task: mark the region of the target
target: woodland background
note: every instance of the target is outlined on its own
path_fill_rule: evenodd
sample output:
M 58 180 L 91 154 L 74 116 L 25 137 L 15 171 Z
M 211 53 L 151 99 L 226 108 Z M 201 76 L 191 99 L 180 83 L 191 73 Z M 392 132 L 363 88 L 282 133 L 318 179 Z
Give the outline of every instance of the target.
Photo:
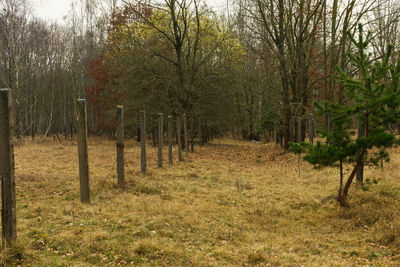
M 203 143 L 214 137 L 228 134 L 245 139 L 258 139 L 276 129 L 276 140 L 286 149 L 290 141 L 305 140 L 309 120 L 314 114 L 313 101 L 327 100 L 346 104 L 346 91 L 335 78 L 335 65 L 358 76 L 349 66 L 347 54 L 351 48 L 346 32 L 354 33 L 360 23 L 374 34 L 371 52 L 376 59 L 385 55 L 388 43 L 394 45 L 393 62 L 398 57 L 400 2 L 393 0 L 243 0 L 227 1 L 225 10 L 211 10 L 203 0 L 166 0 L 162 2 L 102 0 L 83 0 L 74 2 L 62 23 L 49 23 L 35 16 L 29 0 L 2 0 L 0 14 L 0 87 L 13 88 L 15 136 L 60 135 L 71 136 L 76 132 L 75 117 L 75 98 L 86 98 L 89 102 L 88 132 L 93 135 L 113 135 L 115 125 L 115 107 L 122 103 L 126 108 L 126 135 L 138 136 L 138 110 L 146 110 L 148 117 L 148 131 L 156 139 L 156 117 L 159 112 L 174 115 L 187 114 L 188 119 L 193 119 L 193 132 Z M 330 128 L 329 117 L 316 117 L 317 127 Z

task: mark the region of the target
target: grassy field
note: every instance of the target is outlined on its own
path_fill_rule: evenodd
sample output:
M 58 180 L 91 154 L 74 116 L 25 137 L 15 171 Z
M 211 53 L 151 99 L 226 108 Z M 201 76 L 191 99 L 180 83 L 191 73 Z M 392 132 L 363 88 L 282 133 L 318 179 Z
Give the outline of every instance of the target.
M 302 173 L 300 178 L 297 171 L 297 157 L 271 144 L 255 144 L 222 139 L 197 149 L 196 153 L 189 155 L 184 162 L 156 169 L 156 148 L 149 147 L 148 165 L 149 171 L 144 175 L 140 173 L 140 152 L 138 143 L 131 141 L 126 145 L 126 167 L 127 189 L 121 190 L 116 185 L 115 143 L 97 139 L 90 139 L 89 150 L 91 189 L 91 205 L 80 204 L 76 144 L 70 141 L 41 143 L 21 142 L 15 148 L 16 168 L 18 244 L 14 247 L 2 252 L 0 262 L 4 266 L 98 266 L 131 265 L 194 266 L 400 266 L 400 153 L 392 150 L 392 162 L 386 165 L 384 170 L 370 168 L 366 170 L 367 183 L 363 188 L 355 184 L 351 189 L 350 209 L 341 209 L 332 197 L 337 190 L 338 174 L 336 169 L 316 170 L 306 163 L 302 163 Z

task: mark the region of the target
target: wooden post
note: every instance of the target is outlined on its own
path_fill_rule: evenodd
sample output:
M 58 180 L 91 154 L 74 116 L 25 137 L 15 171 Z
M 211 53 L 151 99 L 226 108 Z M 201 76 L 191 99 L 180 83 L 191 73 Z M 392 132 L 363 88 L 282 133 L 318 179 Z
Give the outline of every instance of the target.
M 158 115 L 159 120 L 158 118 L 158 167 L 161 168 L 162 168 L 163 164 L 163 153 L 162 155 L 163 149 L 163 115 L 164 114 L 160 113 Z
M 13 131 L 12 127 L 12 111 L 11 107 L 12 103 L 11 89 L 0 89 L 0 174 L 2 185 L 2 210 L 1 214 L 2 228 L 2 242 L 4 247 L 14 242 L 17 238 L 16 223 L 16 203 L 15 186 L 14 163 L 14 150 L 12 138 Z
M 178 159 L 179 161 L 183 161 L 182 150 L 181 132 L 182 129 L 181 120 L 179 116 L 179 114 L 176 119 L 177 129 L 178 148 Z
M 141 148 L 141 170 L 144 174 L 145 173 L 147 168 L 146 161 L 146 120 L 145 111 L 140 111 L 140 130 Z
M 116 143 L 117 151 L 117 166 L 118 184 L 121 188 L 125 185 L 125 181 L 124 160 L 124 110 L 122 105 L 118 106 L 117 107 L 117 119 L 116 117 L 117 123 L 117 145 Z
M 310 114 L 309 121 L 309 140 L 311 144 L 313 144 L 314 136 L 314 130 L 315 132 L 314 125 L 314 116 L 311 112 Z
M 168 146 L 169 144 L 168 152 L 168 161 L 171 166 L 173 164 L 172 151 L 173 143 L 172 138 L 173 133 L 172 132 L 172 116 L 168 116 Z
M 187 117 L 186 114 L 183 115 L 184 132 L 185 151 L 185 152 L 186 157 L 189 153 L 189 149 L 188 136 Z
M 191 147 L 191 153 L 194 153 L 194 121 L 193 116 L 190 120 L 190 131 Z
M 79 165 L 80 187 L 80 195 L 82 203 L 89 203 L 90 201 L 89 173 L 88 156 L 87 133 L 87 120 L 86 107 L 86 103 L 85 99 L 77 99 L 77 127 L 78 149 Z

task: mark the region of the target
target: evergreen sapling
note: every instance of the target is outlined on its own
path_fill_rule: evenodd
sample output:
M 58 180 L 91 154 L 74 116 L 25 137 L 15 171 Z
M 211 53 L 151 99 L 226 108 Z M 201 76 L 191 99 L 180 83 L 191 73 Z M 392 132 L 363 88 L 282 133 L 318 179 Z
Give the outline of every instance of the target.
M 400 119 L 400 113 L 398 108 L 400 104 L 399 88 L 400 68 L 400 59 L 393 65 L 390 61 L 392 46 L 388 47 L 387 52 L 383 58 L 373 61 L 367 49 L 371 39 L 370 31 L 365 37 L 362 25 L 359 25 L 358 40 L 348 33 L 351 42 L 355 49 L 355 54 L 348 54 L 350 61 L 350 68 L 355 75 L 336 67 L 338 75 L 336 77 L 347 90 L 347 97 L 345 103 L 341 104 L 329 102 L 315 103 L 316 109 L 319 115 L 328 115 L 331 119 L 333 128 L 329 131 L 323 130 L 318 131 L 324 141 L 320 141 L 315 145 L 301 143 L 305 150 L 304 160 L 319 168 L 330 166 L 338 167 L 340 176 L 337 199 L 341 206 L 347 207 L 349 189 L 359 168 L 363 164 L 376 164 L 382 159 L 388 159 L 389 155 L 385 150 L 396 143 L 395 135 L 389 131 L 391 125 L 397 123 Z M 357 118 L 365 129 L 365 135 L 355 138 L 355 132 L 352 128 L 353 123 Z M 343 170 L 345 162 L 353 167 L 349 175 L 345 180 Z M 297 145 L 292 144 L 293 150 L 299 151 Z

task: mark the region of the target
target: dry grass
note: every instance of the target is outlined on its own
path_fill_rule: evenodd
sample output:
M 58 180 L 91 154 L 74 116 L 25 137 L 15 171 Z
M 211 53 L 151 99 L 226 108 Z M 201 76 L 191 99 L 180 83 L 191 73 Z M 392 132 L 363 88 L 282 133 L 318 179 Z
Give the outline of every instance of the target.
M 156 148 L 149 147 L 149 172 L 145 175 L 140 173 L 140 157 L 138 144 L 131 140 L 126 147 L 126 168 L 127 188 L 123 191 L 116 186 L 115 143 L 91 138 L 89 149 L 92 197 L 90 206 L 80 204 L 78 187 L 77 146 L 69 141 L 60 144 L 51 142 L 36 144 L 27 141 L 17 145 L 16 152 L 17 216 L 18 244 L 0 254 L 0 265 L 55 266 L 97 266 L 101 265 L 222 266 L 256 265 L 263 266 L 343 266 L 360 265 L 389 266 L 398 265 L 400 260 L 400 228 L 399 195 L 400 153 L 392 152 L 393 161 L 384 170 L 368 169 L 365 174 L 371 183 L 362 189 L 356 185 L 352 188 L 351 209 L 342 209 L 329 197 L 337 191 L 337 173 L 336 169 L 316 170 L 303 162 L 302 177 L 297 175 L 297 158 L 270 144 L 256 144 L 225 140 L 200 148 L 184 162 L 156 169 Z

